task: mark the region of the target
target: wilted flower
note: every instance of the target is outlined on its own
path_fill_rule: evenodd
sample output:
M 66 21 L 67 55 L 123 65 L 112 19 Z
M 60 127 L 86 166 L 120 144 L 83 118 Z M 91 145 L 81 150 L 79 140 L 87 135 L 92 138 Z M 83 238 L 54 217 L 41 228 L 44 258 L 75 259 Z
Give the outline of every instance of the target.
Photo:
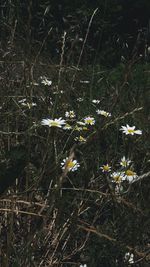
M 123 156 L 120 162 L 120 165 L 125 168 L 130 165 L 131 161 L 131 160 L 125 158 L 125 156 Z
M 46 86 L 46 85 L 49 86 L 52 84 L 52 81 L 47 79 L 45 76 L 41 76 L 40 79 L 41 77 L 41 83 Z
M 101 172 L 110 172 L 111 171 L 111 167 L 107 164 L 102 166 L 99 168 L 103 171 Z
M 75 131 L 87 131 L 88 129 L 86 126 L 82 126 L 84 127 L 76 125 L 74 128 Z
M 42 125 L 45 125 L 51 127 L 56 127 L 60 128 L 65 124 L 65 120 L 61 120 L 63 119 L 61 118 L 57 119 L 53 119 L 55 120 L 51 119 L 43 119 L 41 122 Z
M 142 133 L 142 131 L 140 130 L 135 130 L 135 126 L 132 126 L 132 127 L 127 124 L 126 126 L 121 126 L 121 129 L 120 130 L 124 132 L 122 133 L 125 133 L 127 135 L 135 135 L 133 134 L 141 135 Z
M 75 126 L 74 130 L 80 131 L 84 130 L 88 130 L 88 129 L 85 122 L 77 121 L 77 124 L 79 124 Z M 80 126 L 78 126 L 78 125 L 79 125 Z
M 65 117 L 68 118 L 75 118 L 75 116 L 76 116 L 74 111 L 73 110 L 71 111 L 66 111 L 65 113 Z
M 85 143 L 86 142 L 86 138 L 84 138 L 84 137 L 80 135 L 80 136 L 75 138 L 75 141 L 80 141 L 78 142 Z
M 112 114 L 103 110 L 98 110 L 100 109 L 96 110 L 97 114 L 100 115 L 107 117 L 110 117 L 111 115 Z
M 131 171 L 133 170 L 127 169 L 125 172 L 125 176 L 124 176 L 127 181 L 131 182 L 137 178 L 137 176 L 136 172 Z
M 77 170 L 80 166 L 80 164 L 76 161 L 78 160 L 71 160 L 73 159 L 69 160 L 68 156 L 65 160 L 64 158 L 61 164 L 61 166 L 63 170 L 66 169 L 69 171 L 72 171 L 73 172 Z
M 86 117 L 84 120 L 85 124 L 90 125 L 94 125 L 95 123 L 95 119 L 94 118 L 89 116 L 90 117 Z
M 73 127 L 69 124 L 67 122 L 63 128 L 65 130 L 71 130 L 72 128 Z

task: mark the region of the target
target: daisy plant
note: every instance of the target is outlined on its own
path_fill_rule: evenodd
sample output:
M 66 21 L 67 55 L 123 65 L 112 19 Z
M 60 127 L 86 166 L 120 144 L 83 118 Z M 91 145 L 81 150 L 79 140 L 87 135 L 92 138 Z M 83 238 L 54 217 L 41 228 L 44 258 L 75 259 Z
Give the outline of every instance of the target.
M 130 182 L 131 182 L 137 178 L 137 176 L 136 172 L 132 171 L 131 169 L 127 169 L 125 172 L 124 176 L 127 181 Z
M 78 160 L 76 160 L 71 159 L 70 161 L 68 157 L 65 158 L 67 159 L 63 159 L 62 163 L 61 161 L 61 166 L 63 170 L 66 169 L 69 171 L 73 172 L 77 170 L 80 166 L 80 164 L 76 161 Z
M 65 120 L 64 120 L 61 118 L 57 119 L 43 119 L 41 122 L 42 125 L 52 127 L 56 127 L 60 128 L 66 124 Z
M 125 168 L 129 166 L 131 162 L 131 160 L 125 158 L 125 156 L 123 156 L 120 161 L 121 162 L 119 162 L 121 166 Z
M 121 183 L 124 179 L 125 180 L 124 172 L 113 172 L 111 175 L 111 176 L 113 180 L 113 182 L 117 183 Z
M 103 171 L 101 172 L 106 172 L 106 173 L 111 171 L 111 167 L 107 164 L 102 166 L 99 168 Z
M 92 117 L 89 116 L 84 118 L 84 123 L 87 125 L 94 125 L 95 123 L 95 119 Z
M 141 135 L 142 133 L 142 131 L 140 130 L 135 130 L 135 126 L 129 126 L 128 124 L 125 126 L 121 126 L 120 130 L 125 134 L 128 135 L 135 135 L 133 134 Z

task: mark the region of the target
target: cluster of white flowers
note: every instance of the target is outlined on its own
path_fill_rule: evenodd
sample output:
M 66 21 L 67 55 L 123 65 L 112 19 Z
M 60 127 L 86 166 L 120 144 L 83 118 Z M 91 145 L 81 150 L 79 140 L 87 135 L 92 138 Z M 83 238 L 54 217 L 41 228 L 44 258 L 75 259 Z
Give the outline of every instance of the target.
M 75 111 L 71 110 L 65 112 L 65 116 L 66 120 L 61 118 L 63 117 L 53 119 L 49 118 L 42 119 L 41 124 L 42 125 L 50 127 L 54 127 L 61 128 L 64 130 L 72 130 L 72 132 L 77 131 L 85 131 L 90 130 L 93 128 L 91 126 L 95 125 L 96 122 L 94 117 L 90 116 L 90 115 L 85 117 L 79 121 L 75 120 L 76 116 Z M 109 175 L 114 183 L 119 186 L 122 182 L 126 180 L 130 183 L 132 183 L 137 177 L 136 171 L 135 173 L 130 166 L 131 162 L 131 160 L 127 158 L 127 160 L 124 155 L 119 162 L 120 168 L 119 170 L 116 170 L 112 172 L 112 170 L 111 166 L 107 163 L 101 166 L 100 169 L 101 169 L 103 173 L 109 173 Z M 67 168 L 68 170 L 73 172 L 77 170 L 80 166 L 80 164 L 76 161 L 78 160 L 70 160 L 66 157 L 61 164 L 62 169 L 63 169 Z M 129 126 L 128 124 L 125 126 L 121 126 L 120 131 L 127 135 L 131 135 L 133 136 L 134 134 L 141 135 L 143 131 L 139 130 L 135 130 L 136 126 Z M 111 113 L 108 112 L 104 110 L 96 109 L 96 113 L 105 117 L 111 117 Z M 81 134 L 74 138 L 75 141 L 82 143 L 86 143 L 87 139 Z M 50 85 L 53 83 L 49 80 L 44 76 L 45 77 L 41 77 L 43 85 Z M 100 104 L 100 100 L 96 99 L 92 99 L 92 103 L 96 104 Z M 18 102 L 23 105 L 27 105 L 26 103 L 26 99 L 24 99 Z M 76 99 L 80 102 L 83 101 L 83 98 Z M 32 106 L 36 105 L 35 103 L 31 103 Z
M 125 158 L 125 156 L 123 156 L 120 162 L 119 162 L 121 166 L 122 167 L 124 168 L 119 171 L 116 171 L 111 173 L 110 176 L 112 178 L 112 182 L 115 182 L 116 184 L 120 184 L 121 182 L 126 180 L 127 181 L 130 183 L 131 183 L 138 177 L 136 173 L 137 172 L 135 172 L 130 168 L 129 167 L 129 166 L 131 162 L 131 160 Z M 99 168 L 103 171 L 101 172 L 107 173 L 111 172 L 111 166 L 108 164 L 106 164 L 102 166 Z

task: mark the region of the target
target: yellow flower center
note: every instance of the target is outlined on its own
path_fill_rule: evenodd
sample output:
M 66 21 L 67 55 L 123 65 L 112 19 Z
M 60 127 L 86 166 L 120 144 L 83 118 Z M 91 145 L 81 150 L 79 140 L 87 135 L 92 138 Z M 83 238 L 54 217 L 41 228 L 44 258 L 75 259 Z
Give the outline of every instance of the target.
M 68 169 L 69 168 L 70 169 L 74 167 L 75 165 L 76 164 L 72 161 L 68 161 L 66 165 Z
M 130 170 L 127 170 L 126 173 L 127 176 L 131 176 L 136 175 L 136 173 Z
M 117 175 L 113 177 L 116 182 L 120 182 L 121 180 L 121 179 L 120 175 Z
M 134 133 L 136 131 L 132 129 L 128 129 L 129 134 L 130 133 Z
M 87 118 L 86 123 L 89 124 L 93 123 L 93 120 L 92 119 L 88 119 Z
M 53 127 L 58 127 L 59 125 L 59 123 L 55 121 L 51 122 L 50 121 L 50 125 Z
M 122 164 L 125 168 L 127 166 L 127 162 L 126 161 L 122 161 Z
M 104 165 L 103 167 L 104 171 L 109 171 L 110 167 L 108 165 Z

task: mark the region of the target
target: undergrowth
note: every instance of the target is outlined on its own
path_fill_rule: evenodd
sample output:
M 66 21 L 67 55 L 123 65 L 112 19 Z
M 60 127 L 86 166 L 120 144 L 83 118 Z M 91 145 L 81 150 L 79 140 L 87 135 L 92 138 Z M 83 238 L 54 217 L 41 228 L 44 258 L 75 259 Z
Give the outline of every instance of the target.
M 62 48 L 59 65 L 51 64 L 41 56 L 41 50 L 35 58 L 26 59 L 24 55 L 19 61 L 13 56 L 1 61 L 1 83 L 0 116 L 1 123 L 0 138 L 1 145 L 0 160 L 0 183 L 1 243 L 0 248 L 1 266 L 9 267 L 32 266 L 89 266 L 93 267 L 106 266 L 148 266 L 149 256 L 149 178 L 149 148 L 148 135 L 149 109 L 148 102 L 150 81 L 148 76 L 150 65 L 144 62 L 131 60 L 120 64 L 115 68 L 107 69 L 100 65 L 86 65 L 80 63 L 85 44 L 84 42 L 77 65 L 64 64 L 66 33 L 62 40 Z M 91 20 L 87 33 L 90 29 Z

